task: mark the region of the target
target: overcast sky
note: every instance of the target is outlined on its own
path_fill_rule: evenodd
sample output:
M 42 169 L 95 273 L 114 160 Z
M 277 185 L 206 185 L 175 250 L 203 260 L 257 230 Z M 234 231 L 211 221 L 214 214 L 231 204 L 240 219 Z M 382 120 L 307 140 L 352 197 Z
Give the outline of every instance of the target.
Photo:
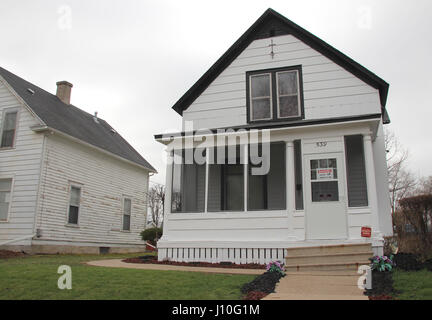
M 153 134 L 181 130 L 181 117 L 170 108 L 195 82 L 255 21 L 268 7 L 272 8 L 343 52 L 388 82 L 390 86 L 387 108 L 392 121 L 390 127 L 410 153 L 410 168 L 419 176 L 432 175 L 431 121 L 432 111 L 430 96 L 432 92 L 431 60 L 432 0 L 403 1 L 389 0 L 362 1 L 342 0 L 224 1 L 143 1 L 110 1 L 0 0 L 0 66 L 55 94 L 57 80 L 66 80 L 74 84 L 71 102 L 90 113 L 99 112 L 99 116 L 107 121 L 145 157 L 160 173 L 151 180 L 164 183 L 165 171 L 163 146 L 154 141 Z

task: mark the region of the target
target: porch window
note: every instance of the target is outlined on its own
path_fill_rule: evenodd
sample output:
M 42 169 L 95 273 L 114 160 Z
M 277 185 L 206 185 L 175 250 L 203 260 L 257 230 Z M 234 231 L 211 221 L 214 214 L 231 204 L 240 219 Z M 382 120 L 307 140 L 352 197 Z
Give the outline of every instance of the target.
M 172 183 L 172 195 L 171 212 L 204 212 L 205 202 L 205 177 L 206 173 L 205 156 L 205 149 L 187 149 L 183 150 L 174 150 L 173 178 Z M 200 158 L 205 160 L 201 163 L 197 163 L 194 154 L 200 155 Z
M 260 144 L 250 145 L 249 150 L 248 185 L 248 210 L 284 210 L 286 207 L 286 191 L 285 160 L 285 142 L 281 143 L 273 143 L 265 145 Z M 254 174 L 254 170 L 258 174 Z
M 210 159 L 214 160 L 209 165 L 208 198 L 208 212 L 233 211 L 244 211 L 244 181 L 243 146 L 237 146 L 235 147 L 226 147 L 210 148 Z
M 295 178 L 295 202 L 296 210 L 304 210 L 303 193 L 303 187 L 302 183 L 303 179 L 302 174 L 302 165 L 301 144 L 301 140 L 295 140 L 294 143 L 294 156 Z
M 368 206 L 367 189 L 366 180 L 365 163 L 363 145 L 363 135 L 353 135 L 351 136 L 345 136 L 345 148 L 347 169 L 346 167 L 347 175 L 348 199 L 349 207 L 359 207 Z
M 8 217 L 9 208 L 11 199 L 11 197 L 12 179 L 0 179 L 0 221 L 6 221 Z
M 1 138 L 0 148 L 4 148 L 13 147 L 15 138 L 16 129 L 17 115 L 17 111 L 12 111 L 14 112 L 5 112 L 4 114 L 4 118 L 2 127 Z
M 70 193 L 69 209 L 68 214 L 68 223 L 71 224 L 78 224 L 79 213 L 80 209 L 80 204 L 81 188 L 80 188 L 76 186 L 71 186 Z
M 302 76 L 301 71 L 301 66 L 295 66 L 291 67 L 247 72 L 247 101 L 248 121 L 289 120 L 301 119 L 303 115 Z
M 130 230 L 131 220 L 131 199 L 127 198 L 124 198 L 123 201 L 123 225 L 122 227 L 124 231 L 128 231 Z

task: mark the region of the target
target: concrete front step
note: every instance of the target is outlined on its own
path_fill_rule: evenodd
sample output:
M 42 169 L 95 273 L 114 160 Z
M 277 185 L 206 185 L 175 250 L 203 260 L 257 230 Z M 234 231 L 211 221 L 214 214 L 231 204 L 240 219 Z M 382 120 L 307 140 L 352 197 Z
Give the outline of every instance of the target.
M 367 252 L 349 253 L 345 253 L 323 254 L 305 255 L 297 256 L 286 256 L 286 265 L 305 265 L 316 264 L 339 263 L 348 263 L 354 261 L 368 261 L 369 258 L 373 256 L 373 251 L 365 251 Z
M 325 254 L 351 253 L 357 253 L 372 252 L 372 247 L 370 243 L 362 243 L 360 244 L 354 244 L 336 245 L 314 246 L 288 248 L 287 253 L 287 257 L 302 256 L 318 255 Z
M 285 266 L 286 272 L 297 272 L 320 271 L 357 271 L 360 265 L 369 265 L 370 261 L 349 261 L 351 262 L 339 263 L 328 263 L 314 264 L 290 265 L 286 264 Z

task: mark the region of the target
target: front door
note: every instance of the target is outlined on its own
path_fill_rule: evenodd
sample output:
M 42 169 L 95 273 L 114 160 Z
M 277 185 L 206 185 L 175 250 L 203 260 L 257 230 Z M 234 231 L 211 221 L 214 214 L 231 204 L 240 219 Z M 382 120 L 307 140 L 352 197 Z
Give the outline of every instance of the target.
M 306 235 L 307 239 L 347 239 L 347 222 L 345 198 L 343 158 L 342 153 L 331 153 L 329 154 L 305 155 L 305 174 L 306 230 Z

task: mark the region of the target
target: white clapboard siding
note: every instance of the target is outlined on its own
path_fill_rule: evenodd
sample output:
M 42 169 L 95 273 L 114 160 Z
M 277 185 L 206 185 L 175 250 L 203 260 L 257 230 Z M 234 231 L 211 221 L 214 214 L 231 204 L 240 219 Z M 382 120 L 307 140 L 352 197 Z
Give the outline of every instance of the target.
M 183 121 L 193 121 L 195 129 L 235 126 L 246 124 L 246 72 L 256 70 L 297 65 L 302 65 L 305 112 L 305 119 L 315 119 L 380 113 L 380 103 L 378 91 L 298 39 L 291 35 L 285 35 L 272 38 L 276 45 L 274 50 L 275 54 L 274 58 L 270 57 L 269 39 L 262 39 L 253 41 L 209 86 L 183 113 Z
M 139 234 L 144 229 L 146 218 L 146 193 L 148 186 L 148 175 L 147 171 L 108 156 L 91 148 L 54 134 L 47 139 L 42 178 L 43 186 L 41 193 L 43 200 L 40 205 L 37 226 L 42 232 L 41 240 L 53 240 L 74 242 L 103 243 L 128 245 L 143 244 Z M 71 183 L 80 184 L 82 189 L 79 217 L 79 227 L 67 226 L 67 216 L 69 201 L 69 189 Z M 121 231 L 122 227 L 123 207 L 123 196 L 132 198 L 131 227 L 131 232 Z
M 3 122 L 4 111 L 10 108 L 16 108 L 18 113 L 16 139 L 14 148 L 10 149 L 0 149 L 0 178 L 13 178 L 13 182 L 10 211 L 6 222 L 0 222 L 0 242 L 12 240 L 28 235 L 31 236 L 34 232 L 34 223 L 36 211 L 38 188 L 40 172 L 43 140 L 43 135 L 36 134 L 29 128 L 40 123 L 33 116 L 9 90 L 0 80 L 0 129 Z M 14 243 L 14 245 L 29 245 L 31 240 L 26 240 Z

